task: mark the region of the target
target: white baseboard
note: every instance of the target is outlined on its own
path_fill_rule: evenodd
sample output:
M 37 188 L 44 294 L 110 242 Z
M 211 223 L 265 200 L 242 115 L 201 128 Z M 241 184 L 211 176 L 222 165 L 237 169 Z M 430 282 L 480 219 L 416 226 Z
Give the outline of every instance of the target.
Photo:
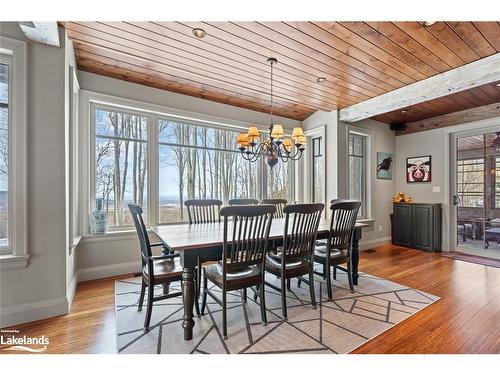
M 78 282 L 78 273 L 75 273 L 75 274 L 72 279 L 68 288 L 67 294 L 68 308 L 68 312 L 69 310 L 70 312 L 73 301 L 77 286 Z
M 363 241 L 365 240 L 361 240 L 359 244 L 359 249 L 362 251 L 374 248 L 375 247 L 387 244 L 392 242 L 392 238 L 393 237 L 389 236 L 388 237 L 384 237 Z
M 69 310 L 68 301 L 65 297 L 39 301 L 35 302 L 0 308 L 0 328 L 3 328 L 15 325 L 34 321 L 56 316 L 67 314 Z
M 134 261 L 132 262 L 127 262 L 107 265 L 85 268 L 78 270 L 78 281 L 84 281 L 116 276 L 131 273 L 140 272 L 140 261 Z

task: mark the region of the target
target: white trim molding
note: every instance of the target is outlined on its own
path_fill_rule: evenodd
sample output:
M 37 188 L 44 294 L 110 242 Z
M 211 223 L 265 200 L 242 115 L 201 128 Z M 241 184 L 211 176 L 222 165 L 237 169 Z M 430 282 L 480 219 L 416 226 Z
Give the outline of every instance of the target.
M 131 262 L 127 262 L 111 264 L 80 269 L 78 271 L 78 282 L 97 279 L 128 274 L 138 272 L 140 272 L 141 266 L 139 261 L 135 261 Z
M 10 118 L 9 131 L 9 248 L 0 259 L 1 269 L 6 270 L 27 267 L 29 256 L 27 246 L 27 182 L 27 140 L 26 136 L 27 116 L 27 46 L 26 42 L 0 36 L 0 55 L 10 58 L 10 79 L 12 83 L 10 86 L 9 113 Z
M 68 307 L 68 300 L 64 297 L 43 300 L 31 303 L 22 304 L 0 308 L 0 328 L 7 327 L 23 323 L 30 322 L 47 318 L 67 314 L 69 310 Z

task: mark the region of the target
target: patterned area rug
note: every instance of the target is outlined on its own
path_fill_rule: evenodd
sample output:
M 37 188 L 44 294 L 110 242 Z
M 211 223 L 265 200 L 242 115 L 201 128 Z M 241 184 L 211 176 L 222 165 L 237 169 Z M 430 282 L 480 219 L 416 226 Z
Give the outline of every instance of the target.
M 145 311 L 137 312 L 137 304 L 140 288 L 140 278 L 117 281 L 115 287 L 117 349 L 119 353 L 134 354 L 231 353 L 347 353 L 437 301 L 439 297 L 414 289 L 366 274 L 360 274 L 359 284 L 353 294 L 349 291 L 345 273 L 339 272 L 334 282 L 333 301 L 327 301 L 326 284 L 320 276 L 316 278 L 316 296 L 318 303 L 317 309 L 313 309 L 310 302 L 308 285 L 303 284 L 300 288 L 296 286 L 296 280 L 292 280 L 292 291 L 287 293 L 288 321 L 282 321 L 280 294 L 270 288 L 266 287 L 267 326 L 261 325 L 259 305 L 253 301 L 253 293 L 249 290 L 247 303 L 243 304 L 239 291 L 231 292 L 228 298 L 228 340 L 222 338 L 222 316 L 220 306 L 208 296 L 206 315 L 196 318 L 192 341 L 183 341 L 182 317 L 183 310 L 181 297 L 157 302 L 153 309 L 151 325 L 152 329 L 146 334 L 142 329 Z M 278 284 L 280 280 L 269 274 L 267 280 Z M 171 290 L 181 290 L 178 283 L 171 286 Z M 219 288 L 208 285 L 220 297 Z M 161 285 L 156 292 L 161 294 Z

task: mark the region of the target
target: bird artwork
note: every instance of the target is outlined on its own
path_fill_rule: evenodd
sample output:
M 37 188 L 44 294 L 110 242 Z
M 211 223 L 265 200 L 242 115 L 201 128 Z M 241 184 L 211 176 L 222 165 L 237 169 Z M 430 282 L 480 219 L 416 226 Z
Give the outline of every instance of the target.
M 392 167 L 393 155 L 389 153 L 381 152 L 377 152 L 377 178 L 380 179 L 392 179 Z

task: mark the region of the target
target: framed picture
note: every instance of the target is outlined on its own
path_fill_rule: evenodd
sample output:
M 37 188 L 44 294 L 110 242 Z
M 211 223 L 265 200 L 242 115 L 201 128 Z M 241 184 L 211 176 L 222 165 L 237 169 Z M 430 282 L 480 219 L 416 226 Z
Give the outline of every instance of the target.
M 407 167 L 406 172 L 407 183 L 420 183 L 431 182 L 431 176 L 432 178 L 431 169 L 431 155 L 425 156 L 411 157 L 406 159 L 406 163 Z
M 385 179 L 392 180 L 393 162 L 393 154 L 384 152 L 377 152 L 377 179 Z

